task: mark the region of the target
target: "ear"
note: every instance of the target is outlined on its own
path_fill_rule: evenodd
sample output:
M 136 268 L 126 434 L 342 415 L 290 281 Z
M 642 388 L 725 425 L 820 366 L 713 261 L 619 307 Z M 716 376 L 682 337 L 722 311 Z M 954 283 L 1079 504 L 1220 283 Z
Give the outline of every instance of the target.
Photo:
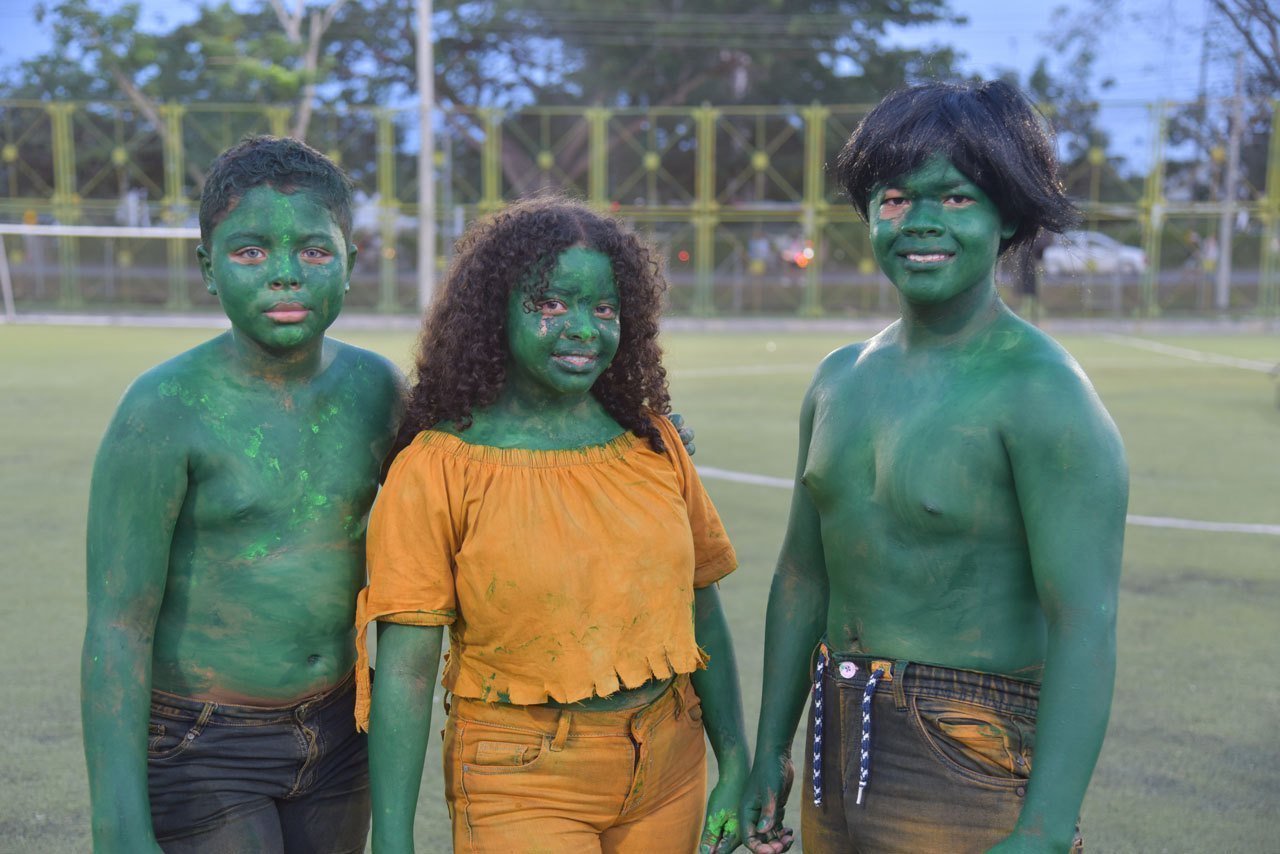
M 1007 221 L 1002 223 L 1000 234 L 1002 242 L 1010 240 L 1017 231 L 1020 225 L 1020 221 L 1015 220 L 1013 221 Z
M 359 250 L 355 244 L 351 244 L 347 254 L 347 261 L 346 278 L 344 287 L 344 291 L 350 291 L 350 283 L 355 261 Z
M 216 282 L 213 276 L 212 265 L 212 259 L 208 251 L 202 243 L 196 247 L 196 252 L 201 272 L 202 278 L 208 292 L 213 295 L 217 294 Z

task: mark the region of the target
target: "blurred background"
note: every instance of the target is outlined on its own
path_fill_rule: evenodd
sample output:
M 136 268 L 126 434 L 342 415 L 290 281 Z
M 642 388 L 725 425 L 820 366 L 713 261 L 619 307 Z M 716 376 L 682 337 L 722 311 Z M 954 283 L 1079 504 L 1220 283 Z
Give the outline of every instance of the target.
M 445 268 L 454 239 L 467 222 L 530 190 L 555 186 L 616 212 L 649 236 L 667 258 L 675 314 L 853 317 L 892 314 L 895 296 L 874 266 L 863 229 L 825 169 L 867 108 L 892 88 L 927 79 L 1005 78 L 1028 91 L 1057 130 L 1064 183 L 1087 214 L 1081 229 L 1040 250 L 1037 276 L 1005 275 L 1008 300 L 1051 316 L 1277 316 L 1280 290 L 1280 10 L 1269 0 L 1079 0 L 1064 5 L 956 0 L 712 0 L 639 4 L 612 0 L 451 2 L 447 0 L 187 0 L 3 0 L 0 4 L 0 272 L 10 281 L 11 312 L 216 311 L 191 262 L 196 208 L 205 169 L 215 154 L 248 133 L 292 134 L 339 160 L 357 184 L 357 237 L 362 253 L 348 310 L 392 314 L 413 312 L 424 298 L 422 265 Z M 417 64 L 421 46 L 431 45 L 433 96 L 422 112 Z M 433 235 L 421 227 L 419 163 L 430 164 Z M 422 157 L 423 114 L 429 115 L 430 157 Z M 425 5 L 429 27 L 416 24 Z
M 1014 309 L 1044 322 L 1084 367 L 1125 437 L 1133 482 L 1120 604 L 1118 677 L 1110 729 L 1081 817 L 1090 852 L 1280 852 L 1280 740 L 1276 733 L 1280 636 L 1280 409 L 1280 9 L 1273 0 L 1073 0 L 1065 4 L 987 0 L 448 0 L 0 0 L 0 292 L 0 473 L 0 854 L 89 851 L 88 800 L 80 735 L 77 673 L 84 620 L 83 540 L 89 475 L 97 440 L 129 380 L 226 325 L 194 265 L 197 202 L 210 159 L 248 133 L 295 134 L 336 159 L 355 181 L 358 258 L 339 336 L 409 366 L 416 314 L 467 222 L 537 188 L 558 187 L 625 218 L 662 252 L 673 287 L 662 339 L 675 405 L 698 431 L 698 464 L 743 562 L 724 586 L 752 739 L 761 691 L 762 615 L 790 498 L 799 403 L 815 364 L 834 347 L 872 334 L 897 312 L 894 290 L 875 268 L 863 226 L 827 176 L 827 166 L 866 110 L 888 91 L 914 81 L 1003 77 L 1027 90 L 1057 131 L 1064 184 L 1086 213 L 1078 230 L 1040 249 L 1032 275 L 1003 270 L 1000 286 Z M 448 850 L 434 739 L 416 825 L 419 851 Z

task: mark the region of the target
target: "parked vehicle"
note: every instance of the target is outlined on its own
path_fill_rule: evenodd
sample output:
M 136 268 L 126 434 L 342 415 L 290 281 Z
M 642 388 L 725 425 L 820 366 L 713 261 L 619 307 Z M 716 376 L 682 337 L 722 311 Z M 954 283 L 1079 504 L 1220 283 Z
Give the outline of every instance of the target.
M 1092 231 L 1067 231 L 1045 249 L 1042 261 L 1046 276 L 1078 275 L 1087 273 L 1102 274 L 1136 275 L 1146 271 L 1147 259 L 1145 253 L 1139 248 L 1122 244 L 1105 234 Z

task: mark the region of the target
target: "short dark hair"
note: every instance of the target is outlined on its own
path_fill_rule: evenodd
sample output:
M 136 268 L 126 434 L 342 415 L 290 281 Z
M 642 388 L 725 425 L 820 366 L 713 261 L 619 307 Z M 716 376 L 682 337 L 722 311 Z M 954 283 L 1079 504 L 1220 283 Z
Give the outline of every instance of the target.
M 1079 212 L 1062 192 L 1052 132 L 1044 118 L 1018 89 L 1000 80 L 969 84 L 931 83 L 904 88 L 888 95 L 866 115 L 838 155 L 833 172 L 862 218 L 867 221 L 871 195 L 886 183 L 919 168 L 932 158 L 942 156 L 979 187 L 994 203 L 1005 221 L 1018 223 L 1013 236 L 1001 242 L 1000 251 L 1030 246 L 1042 229 L 1059 233 L 1079 220 Z
M 202 241 L 207 244 L 215 228 L 250 189 L 266 184 L 284 194 L 303 189 L 313 194 L 330 212 L 346 240 L 350 241 L 352 225 L 352 189 L 349 179 L 333 161 L 304 143 L 293 138 L 255 135 L 248 136 L 219 155 L 210 166 L 201 195 L 199 221 Z
M 398 434 L 384 464 L 384 476 L 396 454 L 420 432 L 444 421 L 466 430 L 474 410 L 494 403 L 505 382 L 508 357 L 507 308 L 511 291 L 521 288 L 534 301 L 547 287 L 562 252 L 579 245 L 609 257 L 620 300 L 621 337 L 615 357 L 590 390 L 613 419 L 661 452 L 664 444 L 651 415 L 670 413 L 669 393 L 657 334 L 667 284 L 653 253 L 637 236 L 617 221 L 563 195 L 548 193 L 524 199 L 470 225 L 457 243 L 449 273 L 424 319 L 416 356 L 415 374 Z

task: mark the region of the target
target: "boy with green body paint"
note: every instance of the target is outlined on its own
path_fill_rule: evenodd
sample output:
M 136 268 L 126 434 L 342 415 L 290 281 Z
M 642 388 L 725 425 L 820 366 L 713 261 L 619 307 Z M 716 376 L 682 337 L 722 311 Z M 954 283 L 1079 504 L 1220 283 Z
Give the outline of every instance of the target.
M 836 350 L 820 364 L 801 409 L 799 455 L 791 513 L 768 604 L 763 698 L 754 763 L 741 811 L 753 852 L 781 852 L 792 844 L 781 818 L 791 781 L 790 746 L 807 695 L 813 690 L 803 800 L 803 846 L 810 852 L 1065 852 L 1073 847 L 1077 817 L 1106 729 L 1114 678 L 1116 602 L 1127 501 L 1127 466 L 1116 427 L 1076 363 L 1057 343 L 1006 309 L 994 287 L 997 258 L 1071 222 L 1074 212 L 1058 187 L 1052 142 L 1040 117 L 1015 89 L 998 82 L 972 86 L 925 85 L 890 95 L 867 116 L 839 156 L 836 173 L 867 223 L 876 260 L 900 293 L 901 318 L 872 339 Z
M 382 357 L 325 337 L 342 306 L 356 252 L 351 240 L 350 185 L 335 165 L 298 141 L 258 136 L 231 148 L 214 162 L 202 196 L 200 264 L 204 280 L 231 321 L 231 330 L 147 372 L 130 386 L 109 426 L 94 466 L 87 543 L 89 617 L 82 662 L 82 706 L 95 852 L 363 852 L 369 820 L 366 746 L 353 718 L 354 602 L 365 579 L 364 527 L 400 411 L 399 372 Z

